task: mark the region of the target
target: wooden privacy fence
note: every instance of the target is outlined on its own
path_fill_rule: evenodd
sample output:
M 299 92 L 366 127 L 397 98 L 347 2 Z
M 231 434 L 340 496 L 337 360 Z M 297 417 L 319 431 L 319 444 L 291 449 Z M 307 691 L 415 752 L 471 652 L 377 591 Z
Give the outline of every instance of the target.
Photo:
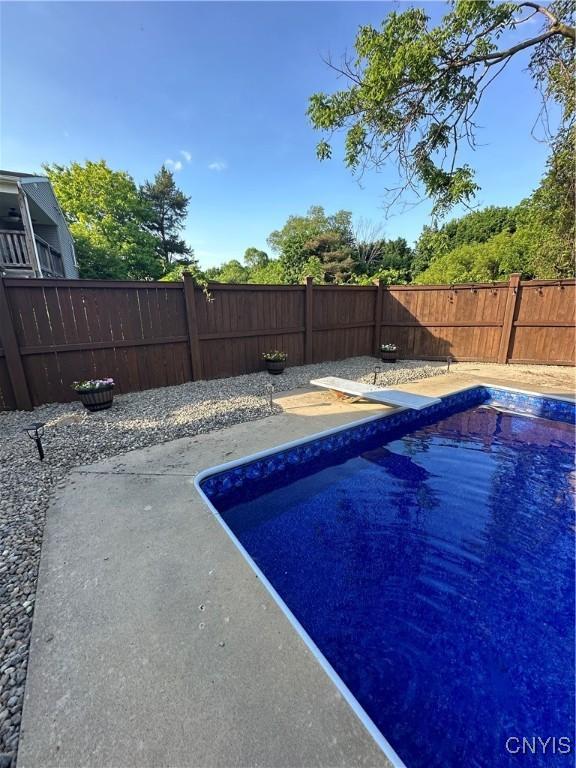
M 516 274 L 506 283 L 447 286 L 313 286 L 310 278 L 305 286 L 210 285 L 211 301 L 188 278 L 182 283 L 92 281 L 0 278 L 0 409 L 27 409 L 43 403 L 68 401 L 76 398 L 69 384 L 78 379 L 112 376 L 120 393 L 240 374 L 262 369 L 261 353 L 271 348 L 287 351 L 291 365 L 377 354 L 380 343 L 397 343 L 402 358 L 473 360 L 478 362 L 575 364 L 575 280 L 521 282 Z

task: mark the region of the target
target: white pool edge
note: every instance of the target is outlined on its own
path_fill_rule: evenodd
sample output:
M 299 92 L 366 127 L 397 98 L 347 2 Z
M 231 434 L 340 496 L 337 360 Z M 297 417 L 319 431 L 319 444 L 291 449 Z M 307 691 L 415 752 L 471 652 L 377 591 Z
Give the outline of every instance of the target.
M 408 768 L 339 676 L 301 624 L 227 524 L 200 486 L 201 482 L 210 476 L 302 444 L 364 424 L 390 416 L 409 409 L 405 407 L 394 407 L 389 412 L 381 413 L 325 430 L 248 455 L 201 471 L 194 477 L 194 485 L 202 500 L 223 528 L 257 577 L 263 584 L 297 633 L 375 742 L 394 768 Z M 576 398 L 526 390 L 481 382 L 458 388 L 439 397 L 445 397 L 482 386 L 516 393 L 574 403 Z M 425 408 L 419 412 L 425 412 Z

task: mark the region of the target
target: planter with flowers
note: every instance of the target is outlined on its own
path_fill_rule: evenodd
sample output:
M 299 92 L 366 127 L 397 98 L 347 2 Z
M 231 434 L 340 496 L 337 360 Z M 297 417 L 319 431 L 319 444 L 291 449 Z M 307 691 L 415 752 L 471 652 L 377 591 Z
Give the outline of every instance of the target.
M 381 359 L 383 362 L 394 363 L 397 361 L 397 345 L 389 343 L 387 344 L 381 344 L 380 351 Z
M 273 351 L 262 353 L 262 358 L 265 362 L 268 372 L 272 375 L 277 375 L 282 373 L 285 368 L 288 355 L 284 352 L 276 350 Z
M 72 386 L 87 410 L 93 412 L 108 409 L 112 405 L 113 399 L 114 380 L 111 378 L 87 380 L 74 382 Z

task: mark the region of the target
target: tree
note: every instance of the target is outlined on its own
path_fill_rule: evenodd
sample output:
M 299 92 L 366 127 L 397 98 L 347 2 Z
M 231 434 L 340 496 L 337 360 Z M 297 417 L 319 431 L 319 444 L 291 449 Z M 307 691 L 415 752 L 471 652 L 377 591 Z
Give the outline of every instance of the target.
M 249 269 L 243 265 L 236 259 L 232 259 L 218 267 L 209 268 L 205 272 L 207 278 L 218 282 L 227 283 L 246 283 L 249 281 L 250 273 Z
M 511 273 L 518 272 L 526 279 L 550 279 L 571 277 L 575 275 L 573 252 L 556 230 L 542 224 L 537 218 L 531 218 L 529 212 L 524 220 L 524 214 L 519 214 L 518 226 L 513 232 L 506 230 L 494 235 L 485 242 L 464 244 L 444 253 L 433 260 L 427 269 L 415 277 L 415 282 L 424 284 L 443 283 L 482 282 L 508 279 Z M 525 210 L 530 211 L 530 200 L 525 204 Z
M 420 284 L 482 282 L 488 282 L 506 279 L 513 272 L 520 272 L 526 275 L 527 255 L 523 244 L 514 239 L 514 235 L 508 232 L 502 232 L 492 238 L 485 243 L 474 243 L 462 245 L 435 259 L 428 268 L 415 279 Z
M 74 240 L 75 251 L 78 264 L 80 277 L 84 279 L 105 280 L 122 280 L 128 278 L 127 264 L 119 258 L 117 254 L 110 253 L 109 249 L 92 237 L 82 232 L 78 226 L 70 225 Z
M 572 137 L 568 135 L 560 140 L 556 150 L 549 159 L 547 171 L 538 187 L 531 196 L 514 208 L 501 208 L 489 207 L 449 222 L 440 228 L 425 227 L 417 243 L 414 264 L 415 282 L 434 283 L 505 279 L 513 272 L 521 272 L 524 278 L 555 279 L 575 276 L 574 238 L 576 174 L 573 160 Z
M 376 264 L 380 258 L 383 239 L 383 225 L 361 217 L 355 226 L 353 232 L 355 256 L 356 267 L 355 272 L 358 274 L 370 274 L 376 271 Z
M 354 273 L 358 275 L 375 276 L 384 270 L 394 270 L 403 275 L 403 281 L 407 280 L 411 272 L 413 256 L 413 251 L 403 237 L 392 240 L 384 239 L 370 243 L 363 243 L 354 250 Z
M 250 270 L 250 273 L 248 282 L 255 284 L 283 284 L 287 282 L 284 273 L 281 263 L 278 259 L 269 259 L 265 265 L 256 267 Z
M 319 257 L 315 255 L 311 256 L 302 264 L 298 281 L 300 283 L 305 283 L 308 277 L 312 277 L 316 283 L 325 283 L 325 269 Z
M 383 269 L 376 272 L 372 275 L 362 274 L 353 276 L 351 282 L 361 285 L 372 285 L 379 280 L 386 285 L 398 285 L 407 284 L 408 280 L 407 275 L 405 270 L 389 269 Z
M 449 221 L 440 227 L 425 225 L 416 245 L 411 271 L 414 276 L 424 271 L 437 258 L 444 255 L 462 245 L 487 242 L 491 237 L 503 231 L 514 232 L 516 228 L 516 212 L 514 208 L 490 206 L 481 210 L 469 213 L 462 217 Z
M 148 209 L 146 227 L 157 239 L 157 251 L 163 262 L 165 271 L 169 272 L 175 260 L 185 263 L 190 262 L 192 255 L 192 251 L 180 236 L 186 220 L 190 198 L 177 188 L 172 172 L 162 165 L 155 177 L 153 182 L 146 181 L 140 188 L 140 193 L 144 202 Z
M 263 268 L 267 266 L 270 260 L 267 253 L 254 247 L 246 248 L 244 255 L 244 262 L 250 270 Z
M 389 240 L 383 237 L 383 227 L 368 220 L 360 218 L 354 230 L 354 273 L 357 277 L 364 275 L 370 277 L 392 270 L 404 283 L 408 280 L 410 275 L 414 253 L 404 238 Z
M 412 261 L 411 272 L 413 280 L 418 275 L 426 270 L 432 261 L 436 258 L 448 253 L 450 249 L 447 235 L 443 228 L 439 228 L 436 224 L 424 226 L 416 244 L 414 251 L 414 256 Z
M 487 242 L 493 236 L 503 231 L 514 232 L 516 228 L 516 217 L 515 210 L 510 207 L 503 207 L 489 206 L 480 210 L 471 212 L 457 219 L 447 222 L 442 228 L 446 235 L 446 242 L 450 249 L 466 244 Z
M 575 134 L 574 129 L 557 142 L 556 150 L 548 161 L 547 171 L 538 188 L 528 200 L 522 202 L 516 210 L 519 227 L 530 231 L 533 241 L 533 267 L 540 277 L 572 277 L 575 272 L 576 170 L 573 153 Z
M 305 216 L 290 216 L 282 229 L 272 232 L 268 239 L 269 246 L 278 253 L 287 282 L 298 283 L 303 265 L 311 256 L 316 255 L 323 261 L 321 252 L 326 252 L 327 244 L 325 240 L 317 240 L 325 235 L 331 235 L 331 247 L 344 248 L 351 246 L 353 242 L 353 235 L 351 217 L 351 213 L 343 210 L 331 215 L 327 215 L 322 206 L 312 206 Z M 319 250 L 314 251 L 314 242 Z
M 184 274 L 190 274 L 194 279 L 197 285 L 204 287 L 207 282 L 205 274 L 198 266 L 196 262 L 185 263 L 183 262 L 179 262 L 174 264 L 171 270 L 160 278 L 161 281 L 176 282 L 183 279 Z
M 132 178 L 125 172 L 111 170 L 104 160 L 97 162 L 75 163 L 65 166 L 56 164 L 44 166 L 76 244 L 81 277 L 105 279 L 158 279 L 163 273 L 163 264 L 157 253 L 157 240 L 147 229 L 148 211 Z
M 317 154 L 320 159 L 331 158 L 330 134 L 345 130 L 345 164 L 355 172 L 395 164 L 399 177 L 398 184 L 388 188 L 390 206 L 410 190 L 418 193 L 422 188 L 434 202 L 433 215 L 443 215 L 457 203 L 469 204 L 478 189 L 472 169 L 467 164 L 457 165 L 463 142 L 475 147 L 475 114 L 486 90 L 513 58 L 528 54 L 528 69 L 544 100 L 560 103 L 562 114 L 557 136 L 566 135 L 574 121 L 574 4 L 569 0 L 561 0 L 548 6 L 532 2 L 509 2 L 456 0 L 439 26 L 430 27 L 428 17 L 422 8 L 410 8 L 402 13 L 390 12 L 379 30 L 369 26 L 361 27 L 355 40 L 356 58 L 346 59 L 341 66 L 330 65 L 350 83 L 347 88 L 331 94 L 317 93 L 310 98 L 308 112 L 313 126 L 328 135 L 318 143 Z M 516 42 L 507 46 L 502 40 L 513 33 Z
M 306 259 L 300 271 L 300 281 L 307 264 L 320 264 L 322 271 L 322 282 L 331 283 L 343 283 L 349 280 L 354 266 L 353 249 L 351 243 L 343 242 L 341 234 L 335 231 L 329 231 L 311 238 L 304 245 L 303 254 Z

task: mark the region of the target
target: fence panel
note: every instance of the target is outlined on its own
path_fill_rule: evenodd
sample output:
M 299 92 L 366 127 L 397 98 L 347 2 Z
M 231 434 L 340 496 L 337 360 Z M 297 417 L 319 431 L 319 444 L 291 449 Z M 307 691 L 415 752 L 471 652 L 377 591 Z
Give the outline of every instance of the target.
M 405 358 L 444 359 L 449 355 L 456 360 L 481 360 L 492 363 L 497 360 L 506 303 L 507 284 L 482 285 L 478 284 L 470 286 L 412 286 L 392 287 L 384 291 L 380 331 L 380 343 L 395 343 L 399 348 L 400 356 Z
M 121 393 L 183 383 L 192 379 L 231 376 L 264 369 L 260 353 L 273 348 L 287 351 L 291 365 L 375 354 L 380 343 L 397 343 L 401 358 L 470 360 L 574 365 L 576 355 L 574 326 L 576 301 L 574 280 L 521 282 L 513 275 L 509 283 L 448 286 L 311 286 L 210 285 L 210 300 L 191 283 L 161 283 L 0 278 L 0 410 L 75 399 L 70 385 L 75 379 L 113 376 Z
M 328 286 L 318 286 L 313 289 L 313 310 L 312 315 L 313 343 L 312 362 L 342 359 L 353 356 L 372 354 L 374 341 L 375 309 L 377 293 L 376 287 Z
M 305 287 L 298 286 L 210 285 L 210 300 L 200 291 L 196 290 L 196 308 L 203 374 L 205 378 L 239 375 L 262 369 L 261 353 L 273 349 L 286 351 L 291 365 L 298 365 L 304 363 L 305 299 Z
M 576 356 L 575 338 L 576 293 L 574 281 L 533 281 L 520 284 L 518 301 L 513 324 L 509 361 L 515 363 L 573 364 Z
M 119 393 L 183 383 L 191 378 L 190 362 L 182 286 L 178 284 L 40 280 L 9 280 L 5 284 L 20 352 L 34 404 L 76 399 L 70 385 L 75 380 L 106 376 L 114 377 Z

